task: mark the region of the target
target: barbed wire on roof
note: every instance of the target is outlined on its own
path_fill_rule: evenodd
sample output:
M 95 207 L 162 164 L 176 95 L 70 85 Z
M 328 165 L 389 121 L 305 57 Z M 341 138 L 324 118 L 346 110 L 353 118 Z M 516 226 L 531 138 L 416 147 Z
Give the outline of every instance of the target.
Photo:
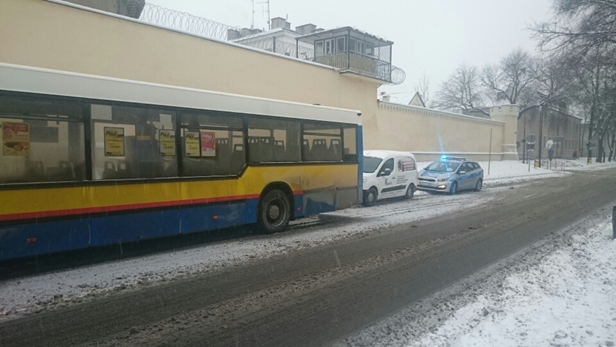
M 315 60 L 314 48 L 301 44 L 285 42 L 271 37 L 260 38 L 259 34 L 229 41 L 229 30 L 241 31 L 240 27 L 235 27 L 187 13 L 166 8 L 146 2 L 139 19 L 144 22 L 178 30 L 205 37 L 234 43 L 274 53 L 309 61 L 313 61 L 342 69 L 350 67 L 347 57 L 343 56 L 343 61 L 321 61 L 331 59 L 324 57 Z M 351 70 L 357 73 L 389 82 L 395 84 L 401 84 L 406 79 L 406 73 L 401 69 L 391 64 L 390 48 L 380 50 L 376 48 L 374 56 L 366 59 L 354 60 Z M 376 59 L 380 62 L 375 63 Z
M 227 40 L 227 34 L 229 29 L 239 30 L 238 28 L 218 22 L 197 16 L 184 12 L 174 10 L 152 4 L 147 1 L 139 18 L 141 21 L 165 27 L 184 31 L 193 34 L 220 40 Z

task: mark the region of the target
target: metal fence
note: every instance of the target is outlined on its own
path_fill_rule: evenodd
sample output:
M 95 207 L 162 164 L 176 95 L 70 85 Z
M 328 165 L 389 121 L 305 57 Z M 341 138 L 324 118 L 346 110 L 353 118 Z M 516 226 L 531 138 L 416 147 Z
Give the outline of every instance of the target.
M 260 37 L 250 37 L 232 40 L 232 42 L 262 50 L 292 57 L 297 57 L 304 60 L 308 60 L 312 61 L 314 58 L 314 51 L 311 47 L 285 42 L 272 37 L 266 38 Z

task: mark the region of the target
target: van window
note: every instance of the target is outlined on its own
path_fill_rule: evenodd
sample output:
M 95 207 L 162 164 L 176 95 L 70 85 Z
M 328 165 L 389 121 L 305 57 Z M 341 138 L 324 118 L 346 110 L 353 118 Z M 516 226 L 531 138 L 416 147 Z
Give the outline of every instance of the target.
M 394 161 L 393 158 L 389 158 L 391 159 L 386 160 L 382 167 L 380 171 L 382 172 L 386 169 L 389 169 L 391 173 L 392 172 L 393 172 L 394 165 Z
M 412 171 L 416 169 L 416 167 L 415 160 L 411 157 L 403 157 L 398 160 L 398 164 L 397 167 L 399 172 L 403 172 Z
M 381 158 L 365 156 L 363 158 L 363 172 L 366 173 L 374 173 L 382 161 L 382 159 Z

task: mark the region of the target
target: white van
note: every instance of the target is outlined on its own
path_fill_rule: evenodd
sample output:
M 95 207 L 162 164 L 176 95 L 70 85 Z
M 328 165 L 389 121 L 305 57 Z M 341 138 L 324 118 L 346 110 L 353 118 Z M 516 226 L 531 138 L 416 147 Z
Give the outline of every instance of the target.
M 373 205 L 379 200 L 396 197 L 405 197 L 411 200 L 418 185 L 418 174 L 414 155 L 408 152 L 404 152 L 383 150 L 371 150 L 363 152 L 363 197 L 364 205 L 369 206 Z

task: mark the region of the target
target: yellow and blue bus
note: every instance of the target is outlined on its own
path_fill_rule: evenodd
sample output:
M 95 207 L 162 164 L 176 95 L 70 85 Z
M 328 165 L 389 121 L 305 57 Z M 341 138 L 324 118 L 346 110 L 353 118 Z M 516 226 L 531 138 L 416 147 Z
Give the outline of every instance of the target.
M 0 233 L 0 260 L 4 260 L 217 229 L 257 223 L 267 232 L 283 231 L 290 220 L 356 205 L 361 198 L 361 170 L 362 142 L 361 113 L 357 111 L 287 102 L 164 85 L 7 64 L 0 64 Z

